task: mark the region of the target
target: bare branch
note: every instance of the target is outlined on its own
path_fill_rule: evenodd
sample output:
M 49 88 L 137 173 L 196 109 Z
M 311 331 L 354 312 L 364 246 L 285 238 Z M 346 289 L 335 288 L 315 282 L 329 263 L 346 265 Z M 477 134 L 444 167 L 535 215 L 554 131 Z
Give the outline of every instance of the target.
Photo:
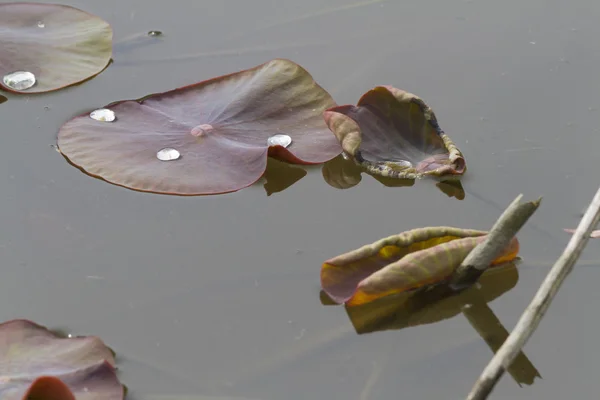
M 512 362 L 519 353 L 539 324 L 557 292 L 576 262 L 588 241 L 592 230 L 600 220 L 600 188 L 599 188 L 575 232 L 562 254 L 550 271 L 530 304 L 524 312 L 514 329 L 479 377 L 467 398 L 469 400 L 481 400 L 486 399 L 505 370 Z
M 483 242 L 473 249 L 457 269 L 451 280 L 450 286 L 454 289 L 461 289 L 471 285 L 488 267 L 494 259 L 498 257 L 501 253 L 509 244 L 512 239 L 538 208 L 541 202 L 541 198 L 535 201 L 527 202 L 521 204 L 522 194 L 520 194 L 508 207 L 498 219 Z

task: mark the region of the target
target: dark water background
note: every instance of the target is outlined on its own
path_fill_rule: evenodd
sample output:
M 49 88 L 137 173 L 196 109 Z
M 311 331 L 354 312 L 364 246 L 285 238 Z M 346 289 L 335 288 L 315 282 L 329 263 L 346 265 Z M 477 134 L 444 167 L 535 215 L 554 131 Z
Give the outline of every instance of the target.
M 114 64 L 96 78 L 79 86 L 42 96 L 13 96 L 0 106 L 1 127 L 0 188 L 1 319 L 25 318 L 77 334 L 97 334 L 120 355 L 121 378 L 139 399 L 145 393 L 198 394 L 259 399 L 463 399 L 493 353 L 462 314 L 438 323 L 357 335 L 342 307 L 324 307 L 319 300 L 319 267 L 324 260 L 380 238 L 419 226 L 442 225 L 487 229 L 519 192 L 527 199 L 545 196 L 541 208 L 519 235 L 522 246 L 518 285 L 489 306 L 510 331 L 569 238 L 562 228 L 575 226 L 598 186 L 600 94 L 600 3 L 589 1 L 424 1 L 276 0 L 147 1 L 83 0 L 63 2 L 103 17 L 113 25 L 115 42 L 156 28 L 166 34 L 158 40 L 115 43 Z M 73 116 L 116 100 L 137 98 L 254 66 L 281 56 L 303 65 L 339 104 L 355 103 L 362 93 L 379 84 L 389 84 L 420 95 L 436 112 L 441 126 L 465 154 L 469 170 L 463 182 L 467 197 L 462 201 L 448 197 L 427 181 L 408 188 L 388 188 L 365 174 L 360 185 L 344 191 L 328 186 L 317 167 L 285 191 L 268 196 L 260 184 L 230 195 L 184 198 L 134 192 L 89 177 L 67 164 L 51 147 L 61 124 Z M 524 352 L 544 378 L 521 388 L 506 374 L 493 393 L 493 399 L 596 398 L 599 388 L 600 246 L 593 240 Z

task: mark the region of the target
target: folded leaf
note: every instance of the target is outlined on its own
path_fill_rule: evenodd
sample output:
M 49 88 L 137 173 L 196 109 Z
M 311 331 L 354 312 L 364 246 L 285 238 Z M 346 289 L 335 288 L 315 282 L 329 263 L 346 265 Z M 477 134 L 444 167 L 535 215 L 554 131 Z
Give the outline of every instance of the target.
M 474 247 L 484 239 L 487 232 L 483 231 L 445 227 L 431 227 L 412 230 L 380 240 L 374 243 L 331 259 L 324 263 L 321 270 L 321 283 L 323 289 L 337 304 L 358 305 L 392 294 L 416 289 L 425 286 L 442 282 L 451 276 L 454 271 Z M 510 245 L 492 264 L 497 265 L 514 259 L 519 251 L 518 239 L 514 238 Z

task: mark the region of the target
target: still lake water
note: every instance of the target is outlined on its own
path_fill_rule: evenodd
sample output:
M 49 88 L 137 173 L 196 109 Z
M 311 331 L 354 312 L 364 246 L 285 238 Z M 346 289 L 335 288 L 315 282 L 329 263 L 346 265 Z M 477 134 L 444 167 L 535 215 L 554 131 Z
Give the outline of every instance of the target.
M 322 306 L 319 296 L 319 268 L 324 260 L 386 236 L 417 227 L 442 225 L 488 230 L 503 209 L 521 192 L 527 201 L 543 195 L 542 206 L 520 234 L 522 262 L 517 285 L 488 305 L 508 331 L 512 328 L 570 237 L 561 228 L 574 227 L 597 188 L 600 139 L 600 25 L 600 4 L 589 0 L 560 1 L 394 1 L 308 0 L 102 1 L 83 0 L 63 2 L 101 16 L 114 26 L 115 62 L 99 76 L 81 85 L 46 95 L 9 97 L 0 107 L 2 126 L 0 168 L 0 247 L 3 268 L 0 283 L 0 319 L 25 318 L 77 334 L 97 334 L 118 353 L 122 379 L 136 399 L 148 394 L 191 394 L 265 400 L 328 399 L 464 399 L 493 352 L 462 314 L 436 323 L 357 335 L 343 307 Z M 418 182 L 412 187 L 388 188 L 366 174 L 356 187 L 341 191 L 325 182 L 320 166 L 285 190 L 268 196 L 261 184 L 227 195 L 184 198 L 135 192 L 94 179 L 74 168 L 52 149 L 59 126 L 74 115 L 122 99 L 137 98 L 261 64 L 273 58 L 288 58 L 305 67 L 339 104 L 354 104 L 362 94 L 376 85 L 389 84 L 419 95 L 435 110 L 441 126 L 465 154 L 469 170 L 463 181 L 465 200 L 445 196 L 432 182 Z M 600 246 L 593 239 L 524 352 L 543 378 L 521 388 L 507 373 L 496 387 L 492 399 L 527 399 L 596 398 L 599 392 L 600 348 L 596 343 L 600 332 Z M 159 39 L 118 42 L 151 29 L 165 32 Z

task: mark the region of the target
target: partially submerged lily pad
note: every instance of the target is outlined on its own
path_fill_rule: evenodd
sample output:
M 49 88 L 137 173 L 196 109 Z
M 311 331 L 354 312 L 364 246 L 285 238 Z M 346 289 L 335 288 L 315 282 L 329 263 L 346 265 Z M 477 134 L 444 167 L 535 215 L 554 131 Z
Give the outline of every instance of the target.
M 109 64 L 112 54 L 112 30 L 109 24 L 100 18 L 73 7 L 63 5 L 21 2 L 0 4 L 0 88 L 14 93 L 36 93 L 52 91 L 83 81 L 101 72 Z
M 429 176 L 447 179 L 460 177 L 466 170 L 466 163 L 461 152 L 440 127 L 433 111 L 418 96 L 390 86 L 378 86 L 362 96 L 356 106 L 350 105 L 332 107 L 324 113 L 325 120 L 340 142 L 345 153 L 357 163 L 367 169 L 372 174 L 395 178 L 414 179 Z
M 28 320 L 13 320 L 0 324 L 0 397 L 4 400 L 54 399 L 67 400 L 120 400 L 124 398 L 124 389 L 117 378 L 113 353 L 99 338 L 91 336 L 84 337 L 62 338 L 45 328 Z
M 447 227 L 430 227 L 411 230 L 397 235 L 391 236 L 328 260 L 321 267 L 321 285 L 326 294 L 338 304 L 344 303 L 351 306 L 367 303 L 379 298 L 443 282 L 448 279 L 472 249 L 484 239 L 487 232 L 476 230 Z M 498 265 L 513 260 L 519 251 L 519 241 L 514 237 L 512 242 L 491 265 Z
M 95 120 L 87 113 L 70 120 L 62 126 L 58 135 L 58 148 L 69 161 L 89 174 L 118 185 L 137 190 L 159 193 L 185 195 L 218 194 L 239 190 L 256 182 L 265 172 L 268 156 L 294 164 L 319 164 L 329 160 L 341 153 L 341 147 L 322 119 L 322 111 L 335 105 L 330 95 L 316 83 L 307 71 L 289 60 L 275 59 L 257 67 L 137 100 L 122 101 L 103 107 L 116 115 L 113 122 Z M 159 152 L 168 152 L 169 158 L 158 157 Z

